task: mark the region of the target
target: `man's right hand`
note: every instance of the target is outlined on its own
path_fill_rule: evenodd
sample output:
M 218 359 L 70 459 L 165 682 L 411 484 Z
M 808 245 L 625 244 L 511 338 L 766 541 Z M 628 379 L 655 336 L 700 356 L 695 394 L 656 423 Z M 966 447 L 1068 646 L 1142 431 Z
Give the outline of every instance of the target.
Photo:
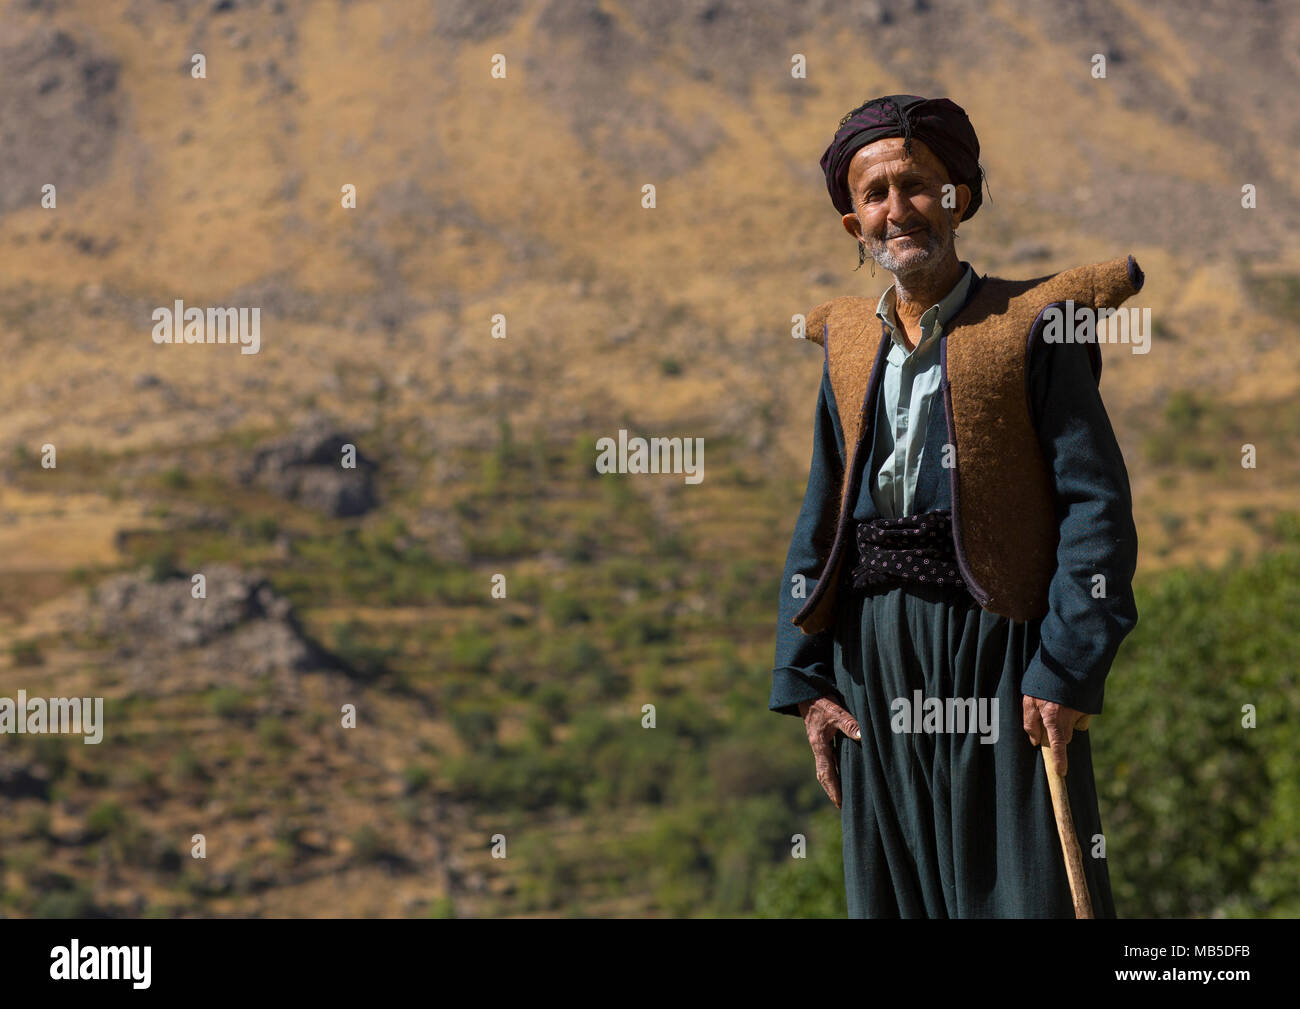
M 810 702 L 799 702 L 798 709 L 804 720 L 808 738 L 814 754 L 817 779 L 837 808 L 841 808 L 841 792 L 839 772 L 832 745 L 836 732 L 842 732 L 851 739 L 860 741 L 861 737 L 859 725 L 851 714 L 829 697 L 822 697 Z

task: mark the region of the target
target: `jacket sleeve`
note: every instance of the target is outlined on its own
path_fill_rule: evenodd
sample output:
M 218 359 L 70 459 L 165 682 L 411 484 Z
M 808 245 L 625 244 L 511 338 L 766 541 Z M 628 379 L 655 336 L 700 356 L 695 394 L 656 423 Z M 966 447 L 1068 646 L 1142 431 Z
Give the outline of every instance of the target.
M 844 469 L 844 441 L 827 366 L 824 364 L 813 429 L 813 452 L 805 495 L 787 554 L 779 595 L 775 661 L 769 711 L 799 716 L 797 703 L 836 693 L 833 660 L 833 627 L 809 636 L 790 622 L 814 590 L 834 533 Z
M 1041 620 L 1039 645 L 1022 678 L 1022 693 L 1093 714 L 1101 713 L 1105 679 L 1122 640 L 1135 627 L 1138 618 L 1132 586 L 1138 556 L 1128 471 L 1098 390 L 1095 351 L 1086 343 L 1049 343 L 1031 340 L 1028 380 L 1029 405 L 1038 428 L 1039 441 L 1053 482 L 1056 518 L 1060 529 L 1056 570 L 1049 587 L 1049 611 Z

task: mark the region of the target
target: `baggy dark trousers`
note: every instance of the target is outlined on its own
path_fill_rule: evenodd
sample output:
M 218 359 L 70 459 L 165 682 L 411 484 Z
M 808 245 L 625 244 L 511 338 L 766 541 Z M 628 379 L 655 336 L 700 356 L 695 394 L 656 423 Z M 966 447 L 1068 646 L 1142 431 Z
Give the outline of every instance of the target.
M 1038 645 L 1038 621 L 1014 622 L 983 610 L 963 590 L 907 586 L 869 593 L 845 588 L 838 604 L 834 649 L 836 686 L 862 730 L 860 743 L 837 734 L 847 909 L 850 918 L 900 918 L 1073 917 L 1074 913 L 1043 760 L 1022 729 L 1021 674 Z M 1096 918 L 1116 917 L 1105 858 L 1099 858 L 1102 831 L 1087 731 L 1076 731 L 1069 746 L 1068 792 Z M 891 726 L 895 698 L 913 699 L 918 689 L 923 697 L 997 699 L 997 742 L 982 743 L 980 731 L 896 733 Z

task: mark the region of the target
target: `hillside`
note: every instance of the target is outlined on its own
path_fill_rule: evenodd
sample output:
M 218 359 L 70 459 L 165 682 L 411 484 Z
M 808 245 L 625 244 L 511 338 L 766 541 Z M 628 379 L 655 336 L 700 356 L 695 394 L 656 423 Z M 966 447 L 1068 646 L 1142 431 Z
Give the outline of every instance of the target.
M 1133 482 L 1144 592 L 1197 567 L 1268 561 L 1300 487 L 1300 182 L 1291 167 L 1300 137 L 1300 11 L 1284 2 L 995 2 L 739 3 L 720 0 L 399 4 L 340 0 L 12 1 L 0 9 L 0 480 L 0 690 L 105 696 L 106 742 L 8 737 L 0 747 L 0 914 L 752 914 L 751 880 L 797 828 L 838 848 L 838 818 L 820 795 L 797 723 L 765 713 L 778 578 L 806 478 L 819 351 L 790 338 L 792 316 L 839 294 L 880 295 L 889 278 L 863 270 L 828 198 L 817 161 L 842 114 L 876 93 L 947 94 L 966 108 L 980 135 L 991 195 L 958 242 L 980 272 L 1024 278 L 1130 253 L 1142 263 L 1155 331 L 1149 355 L 1108 346 L 1101 388 Z M 248 474 L 254 459 L 302 431 L 336 431 L 373 462 L 373 500 L 351 515 L 326 488 Z M 706 439 L 706 479 L 595 477 L 594 444 L 619 432 Z M 155 345 L 151 312 L 180 298 L 188 305 L 261 307 L 261 349 Z M 185 608 L 191 574 L 211 570 L 236 602 L 212 627 Z M 665 733 L 644 734 L 642 704 L 656 703 Z M 208 837 L 207 861 L 187 858 L 193 833 Z M 490 858 L 490 837 L 507 835 L 511 858 Z M 340 705 L 357 705 L 357 729 L 339 728 Z M 807 79 L 790 77 L 793 54 L 807 57 Z M 1257 446 L 1258 468 L 1240 466 L 1244 443 Z M 1093 53 L 1107 56 L 1106 79 L 1090 76 Z M 507 599 L 491 597 L 494 574 L 507 576 Z

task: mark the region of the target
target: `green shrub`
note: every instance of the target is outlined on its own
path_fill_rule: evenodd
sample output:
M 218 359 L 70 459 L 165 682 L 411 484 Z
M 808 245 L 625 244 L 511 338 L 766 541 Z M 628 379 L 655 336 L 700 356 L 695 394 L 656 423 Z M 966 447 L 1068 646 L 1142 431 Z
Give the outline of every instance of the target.
M 372 863 L 387 860 L 393 856 L 393 847 L 389 840 L 373 825 L 367 823 L 360 826 L 351 836 L 355 858 L 364 863 Z
M 428 787 L 432 779 L 432 772 L 426 765 L 418 764 L 408 764 L 403 770 L 403 786 L 405 794 L 411 794 L 423 791 Z
M 39 645 L 34 641 L 14 641 L 10 647 L 10 653 L 13 664 L 19 667 L 30 667 L 42 665 L 44 660 Z
M 497 722 L 494 712 L 488 706 L 472 705 L 453 709 L 450 717 L 453 728 L 464 744 L 471 750 L 491 746 L 495 741 Z
M 181 491 L 188 489 L 192 486 L 192 481 L 187 471 L 177 465 L 164 470 L 161 476 L 162 485 L 167 489 Z
M 456 633 L 451 642 L 450 649 L 450 661 L 456 667 L 476 673 L 486 673 L 491 670 L 496 648 L 491 638 L 484 630 L 477 628 L 467 628 Z
M 260 741 L 270 749 L 277 751 L 283 751 L 291 748 L 292 744 L 291 736 L 285 724 L 279 717 L 268 715 L 258 720 L 257 731 Z
M 1295 614 L 1300 613 L 1300 539 L 1286 519 L 1277 524 L 1286 546 L 1248 565 L 1239 562 L 1220 571 L 1174 571 L 1137 595 L 1139 623 L 1123 647 L 1109 677 L 1104 714 L 1093 723 L 1092 739 L 1110 873 L 1118 913 L 1124 917 L 1296 915 L 1300 908 L 1300 751 L 1294 744 L 1294 727 L 1300 720 L 1300 644 Z M 1244 728 L 1242 706 L 1255 705 L 1257 728 Z
M 124 829 L 129 821 L 126 811 L 117 803 L 113 801 L 105 801 L 100 803 L 88 814 L 86 822 L 86 832 L 89 839 L 99 839 Z
M 761 874 L 754 887 L 754 916 L 764 918 L 843 918 L 847 915 L 842 849 L 840 814 L 818 814 L 806 837 L 805 858 L 794 858 L 788 846 Z
M 210 693 L 208 700 L 208 705 L 211 712 L 222 719 L 237 719 L 246 715 L 248 711 L 248 699 L 241 690 L 228 687 L 217 687 Z
M 32 907 L 30 913 L 33 918 L 64 919 L 81 919 L 99 916 L 90 893 L 84 884 L 71 884 L 67 887 L 41 894 Z

